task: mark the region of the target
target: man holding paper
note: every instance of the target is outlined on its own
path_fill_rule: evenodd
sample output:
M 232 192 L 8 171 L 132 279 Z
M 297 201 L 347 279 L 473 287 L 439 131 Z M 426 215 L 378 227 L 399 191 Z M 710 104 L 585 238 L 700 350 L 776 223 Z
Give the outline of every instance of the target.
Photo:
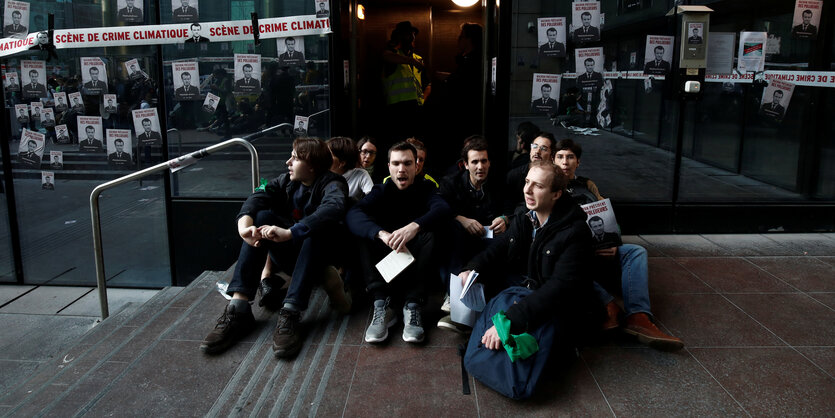
M 388 328 L 398 322 L 394 312 L 389 306 L 393 293 L 404 298 L 404 320 L 403 341 L 415 343 L 423 341 L 424 337 L 420 307 L 425 303 L 425 285 L 437 277 L 437 272 L 431 269 L 434 243 L 434 228 L 448 218 L 450 211 L 448 204 L 440 197 L 433 183 L 422 181 L 415 182 L 417 151 L 414 146 L 406 142 L 400 142 L 390 148 L 388 168 L 392 179 L 383 184 L 375 185 L 366 197 L 349 210 L 346 221 L 351 232 L 361 238 L 361 261 L 386 259 L 375 268 L 365 265 L 362 272 L 366 276 L 367 289 L 374 301 L 373 321 L 366 331 L 365 340 L 369 342 L 382 342 L 388 337 Z
M 306 308 L 314 286 L 322 283 L 334 308 L 342 312 L 348 312 L 351 303 L 344 291 L 342 280 L 332 266 L 341 252 L 338 248 L 348 235 L 342 223 L 347 205 L 347 182 L 343 177 L 329 171 L 332 161 L 331 153 L 324 142 L 316 138 L 303 138 L 294 140 L 291 156 L 287 163 L 289 171 L 259 187 L 243 204 L 237 220 L 238 231 L 243 241 L 235 271 L 227 290 L 232 299 L 212 332 L 205 338 L 200 347 L 202 351 L 211 354 L 222 352 L 253 329 L 255 322 L 250 305 L 260 287 L 262 305 L 269 307 L 275 302 L 283 303 L 279 311 L 277 326 L 273 338 L 273 350 L 276 357 L 291 357 L 299 351 L 303 342 L 299 328 L 301 314 Z M 259 281 L 268 256 L 277 270 L 291 274 L 293 279 L 286 290 L 286 297 L 280 294 L 283 283 L 276 283 L 277 275 Z

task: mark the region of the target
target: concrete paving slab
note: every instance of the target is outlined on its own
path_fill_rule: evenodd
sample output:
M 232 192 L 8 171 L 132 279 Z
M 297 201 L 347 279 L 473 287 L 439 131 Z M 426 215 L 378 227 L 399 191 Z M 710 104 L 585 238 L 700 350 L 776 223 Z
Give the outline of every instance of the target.
M 0 359 L 19 360 L 41 360 L 50 358 L 60 352 L 74 342 L 82 335 L 90 330 L 96 323 L 96 318 L 88 317 L 69 317 L 37 315 L 5 314 L 0 314 L 0 327 L 3 331 L 0 340 Z
M 94 290 L 94 288 L 88 287 L 71 287 L 41 286 L 0 309 L 0 313 L 13 314 L 39 314 L 52 315 L 56 314 L 86 294 Z
M 133 303 L 142 304 L 146 302 L 159 292 L 159 290 L 135 289 L 113 288 L 107 288 L 107 295 L 109 314 L 113 315 L 125 308 L 128 304 Z M 94 291 L 88 293 L 71 305 L 58 313 L 61 315 L 90 316 L 99 317 L 101 314 L 98 291 Z
M 0 307 L 8 303 L 18 297 L 35 288 L 35 286 L 21 285 L 4 285 L 0 287 Z

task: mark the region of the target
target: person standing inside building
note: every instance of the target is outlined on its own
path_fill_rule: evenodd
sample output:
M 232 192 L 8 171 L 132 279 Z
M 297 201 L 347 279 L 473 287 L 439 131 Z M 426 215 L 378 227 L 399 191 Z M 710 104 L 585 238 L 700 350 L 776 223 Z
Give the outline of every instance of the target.
M 415 48 L 415 41 L 418 30 L 408 21 L 404 21 L 397 24 L 393 31 L 388 45 L 382 56 L 384 63 L 383 83 L 386 99 L 386 120 L 388 140 L 388 144 L 416 136 L 425 98 L 422 76 L 425 66 L 422 57 L 414 52 Z

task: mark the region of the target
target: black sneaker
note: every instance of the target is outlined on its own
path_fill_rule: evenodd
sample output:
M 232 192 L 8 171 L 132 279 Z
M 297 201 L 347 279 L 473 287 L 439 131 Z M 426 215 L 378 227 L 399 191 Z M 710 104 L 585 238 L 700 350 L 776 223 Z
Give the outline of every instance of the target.
M 279 312 L 277 327 L 273 337 L 273 348 L 275 356 L 279 358 L 286 357 L 291 357 L 298 353 L 302 345 L 302 340 L 299 333 L 299 325 L 302 314 L 298 311 L 293 311 L 282 308 Z
M 232 305 L 227 305 L 222 316 L 219 318 L 215 327 L 205 338 L 200 346 L 200 350 L 207 354 L 217 354 L 223 352 L 238 340 L 245 336 L 254 328 L 255 320 L 251 310 L 248 309 L 244 312 L 237 312 Z
M 287 289 L 282 288 L 285 282 L 282 278 L 276 275 L 272 275 L 261 280 L 259 286 L 258 290 L 260 294 L 258 305 L 270 311 L 276 311 L 280 309 L 287 292 Z

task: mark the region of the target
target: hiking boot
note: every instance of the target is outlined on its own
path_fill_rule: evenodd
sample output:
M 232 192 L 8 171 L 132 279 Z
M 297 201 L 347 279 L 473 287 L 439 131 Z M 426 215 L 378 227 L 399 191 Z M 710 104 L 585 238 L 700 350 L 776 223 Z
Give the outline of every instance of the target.
M 418 343 L 423 341 L 424 337 L 424 330 L 422 326 L 420 307 L 417 303 L 408 303 L 403 307 L 404 323 L 404 328 L 402 336 L 404 341 L 412 343 Z
M 270 311 L 276 311 L 280 309 L 287 292 L 287 289 L 282 288 L 285 283 L 283 279 L 276 275 L 272 275 L 264 278 L 260 281 L 258 291 L 260 294 L 258 305 Z
M 329 298 L 331 307 L 341 314 L 346 314 L 350 312 L 352 304 L 351 296 L 349 292 L 346 292 L 342 278 L 336 268 L 332 266 L 328 266 L 325 270 L 325 274 L 323 283 L 323 287 Z
M 222 315 L 217 321 L 215 328 L 205 337 L 200 346 L 200 350 L 207 354 L 217 354 L 223 352 L 238 340 L 245 336 L 254 328 L 255 320 L 253 315 L 250 309 L 240 312 L 236 311 L 235 307 L 231 305 L 227 305 Z
M 451 309 L 450 304 L 450 296 L 448 295 L 446 295 L 443 303 L 440 309 L 441 309 L 441 311 L 448 313 L 450 313 Z
M 374 309 L 372 321 L 366 331 L 365 337 L 365 341 L 370 343 L 383 342 L 388 336 L 388 328 L 396 323 L 397 319 L 393 311 L 388 307 L 389 299 L 374 300 Z
M 286 357 L 290 357 L 298 353 L 302 345 L 302 340 L 299 333 L 299 325 L 302 314 L 298 311 L 294 311 L 282 308 L 279 312 L 278 320 L 276 330 L 273 337 L 273 349 L 275 356 L 279 358 Z
M 443 330 L 450 331 L 463 335 L 468 335 L 472 333 L 472 327 L 462 324 L 456 322 L 451 319 L 451 314 L 443 317 L 438 321 L 437 326 L 438 328 Z
M 619 320 L 619 316 L 621 312 L 620 308 L 613 300 L 606 305 L 606 311 L 607 317 L 602 326 L 602 330 L 605 331 L 616 329 L 620 326 Z
M 684 347 L 682 340 L 664 333 L 653 323 L 647 314 L 643 313 L 635 313 L 626 318 L 626 324 L 623 330 L 627 333 L 636 336 L 640 342 L 648 345 L 653 348 L 665 351 L 676 351 Z

